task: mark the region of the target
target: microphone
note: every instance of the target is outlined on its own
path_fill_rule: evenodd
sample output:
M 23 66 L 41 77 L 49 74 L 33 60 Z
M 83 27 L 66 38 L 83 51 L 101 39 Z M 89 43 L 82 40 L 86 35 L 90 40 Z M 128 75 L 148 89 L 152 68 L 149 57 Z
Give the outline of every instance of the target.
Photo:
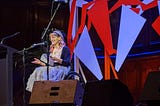
M 21 33 L 19 32 L 17 32 L 13 34 L 5 37 L 1 39 L 1 44 L 3 44 L 3 41 L 7 39 L 15 36 Z
M 25 50 L 26 51 L 31 49 L 37 46 L 42 46 L 47 45 L 47 41 L 42 42 L 33 44 L 29 47 L 28 48 L 24 48 L 24 50 L 21 50 L 17 52 L 20 53 L 24 51 Z
M 30 46 L 30 48 L 33 48 L 37 46 L 43 46 L 47 44 L 47 41 L 43 41 L 45 42 L 36 43 Z

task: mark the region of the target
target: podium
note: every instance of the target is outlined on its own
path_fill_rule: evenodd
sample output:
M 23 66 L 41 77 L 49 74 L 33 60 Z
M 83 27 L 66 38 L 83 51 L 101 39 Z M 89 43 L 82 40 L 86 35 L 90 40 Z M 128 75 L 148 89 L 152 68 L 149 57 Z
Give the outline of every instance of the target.
M 12 106 L 13 104 L 13 55 L 17 50 L 5 45 L 1 44 L 0 45 L 0 106 Z

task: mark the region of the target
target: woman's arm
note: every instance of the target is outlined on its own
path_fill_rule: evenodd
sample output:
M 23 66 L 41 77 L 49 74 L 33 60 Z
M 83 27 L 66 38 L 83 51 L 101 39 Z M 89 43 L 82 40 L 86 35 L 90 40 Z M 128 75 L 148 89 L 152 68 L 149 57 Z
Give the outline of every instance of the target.
M 64 66 L 69 66 L 70 64 L 70 51 L 68 47 L 66 46 L 64 46 L 62 50 L 61 58 L 53 57 L 51 58 L 56 61 L 58 62 L 56 63 L 54 64 L 58 64 Z
M 70 64 L 70 51 L 68 47 L 67 46 L 63 46 L 65 47 L 63 48 L 61 57 L 62 61 L 62 65 L 67 66 L 71 65 Z
M 42 66 L 46 66 L 46 64 L 39 59 L 35 58 L 33 59 L 35 60 L 30 63 L 37 64 Z

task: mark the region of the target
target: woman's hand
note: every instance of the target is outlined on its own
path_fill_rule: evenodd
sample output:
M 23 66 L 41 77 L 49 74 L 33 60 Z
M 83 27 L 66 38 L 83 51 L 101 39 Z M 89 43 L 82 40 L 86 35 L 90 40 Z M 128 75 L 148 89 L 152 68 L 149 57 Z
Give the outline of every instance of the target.
M 62 64 L 62 59 L 58 58 L 54 56 L 50 58 L 52 58 L 55 62 L 56 61 L 61 64 Z
M 35 60 L 30 63 L 41 65 L 42 66 L 43 66 L 47 65 L 38 59 L 36 58 L 33 59 Z

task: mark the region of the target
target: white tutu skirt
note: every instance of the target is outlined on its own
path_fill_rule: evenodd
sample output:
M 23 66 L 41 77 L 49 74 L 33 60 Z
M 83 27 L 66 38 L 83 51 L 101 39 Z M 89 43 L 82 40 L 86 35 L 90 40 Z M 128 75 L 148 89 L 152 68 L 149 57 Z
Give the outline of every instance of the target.
M 41 66 L 36 68 L 35 69 L 31 75 L 30 76 L 28 80 L 26 90 L 32 92 L 32 88 L 33 88 L 34 81 L 42 81 L 47 80 L 47 67 L 45 66 Z M 60 66 L 56 66 L 54 67 L 49 67 L 49 71 L 48 71 L 49 73 L 48 74 L 49 80 L 54 81 L 56 81 L 63 80 L 65 76 L 66 76 L 69 71 L 69 67 Z

